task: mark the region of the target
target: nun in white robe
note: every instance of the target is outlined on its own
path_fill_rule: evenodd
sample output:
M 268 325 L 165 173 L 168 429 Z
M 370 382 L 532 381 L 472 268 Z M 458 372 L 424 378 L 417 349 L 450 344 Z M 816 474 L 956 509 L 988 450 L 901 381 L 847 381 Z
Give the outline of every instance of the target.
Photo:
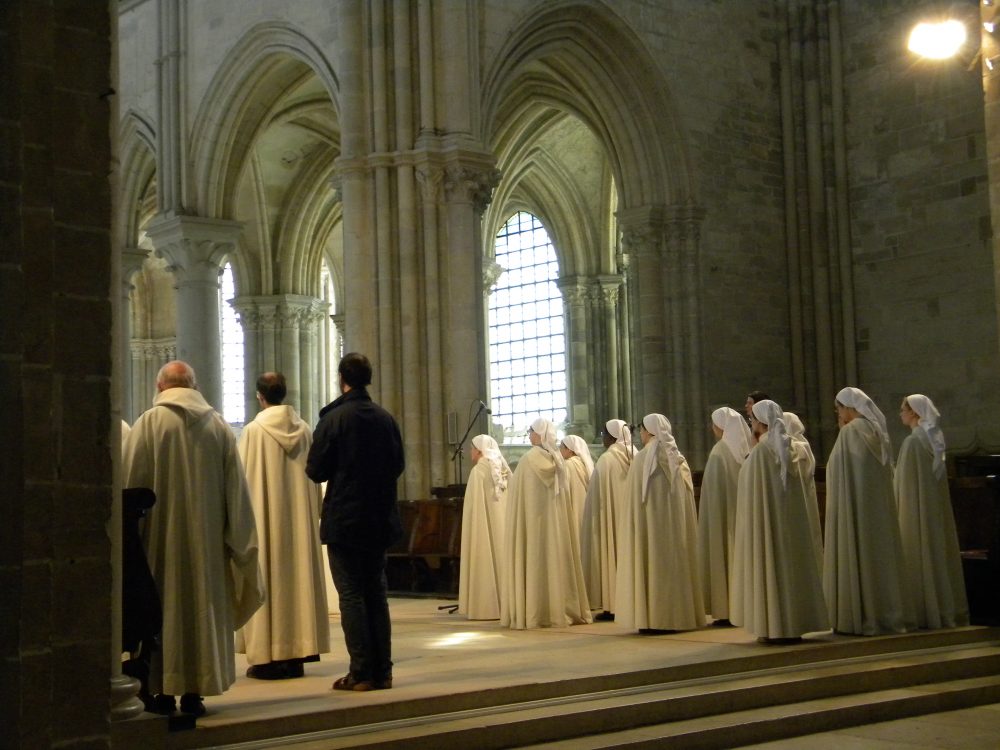
M 644 418 L 642 435 L 645 446 L 636 456 L 629 473 L 629 496 L 621 526 L 616 588 L 615 611 L 616 622 L 628 629 L 643 631 L 691 630 L 705 625 L 705 614 L 697 553 L 697 521 L 691 472 L 685 459 L 678 449 L 671 433 L 669 420 L 661 414 L 651 414 Z
M 571 507 L 575 521 L 574 525 L 578 538 L 583 516 L 586 496 L 594 469 L 594 462 L 588 445 L 583 438 L 575 435 L 566 435 L 560 443 L 560 452 L 564 460 L 569 478 L 569 490 Z
M 577 534 L 572 531 L 573 518 L 568 490 L 569 475 L 556 443 L 556 428 L 550 421 L 539 419 L 532 424 L 529 434 L 533 447 L 526 452 L 516 466 L 509 486 L 504 546 L 505 575 L 502 582 L 500 624 L 515 629 L 558 627 L 592 622 L 583 575 Z
M 755 402 L 752 408 L 754 433 L 759 438 L 739 474 L 734 558 L 731 594 L 731 621 L 764 642 L 797 639 L 806 633 L 829 629 L 829 620 L 823 593 L 815 539 L 803 495 L 804 475 L 810 467 L 802 446 L 788 436 L 781 408 L 772 399 Z
M 917 625 L 924 628 L 955 627 L 969 624 L 969 613 L 958 541 L 945 466 L 945 439 L 938 425 L 940 415 L 930 398 L 920 394 L 906 396 L 901 407 L 900 418 L 913 431 L 902 443 L 894 477 L 905 568 L 915 598 Z
M 817 556 L 817 565 L 822 574 L 823 566 L 823 533 L 820 516 L 815 480 L 816 461 L 810 445 L 806 437 L 804 424 L 796 414 L 786 411 L 783 415 L 787 433 L 795 448 L 790 453 L 794 461 L 802 462 L 801 471 L 791 472 L 802 484 L 802 492 L 809 520 L 809 526 Z
M 493 437 L 484 434 L 473 437 L 471 452 L 474 465 L 469 475 L 463 504 L 458 609 L 458 613 L 472 620 L 494 620 L 500 617 L 500 579 L 503 571 L 502 554 L 507 488 L 512 473 Z
M 698 554 L 706 613 L 712 616 L 720 626 L 729 624 L 729 595 L 737 500 L 737 477 L 750 449 L 750 430 L 743 416 L 730 407 L 720 407 L 711 414 L 713 432 L 717 440 L 707 460 L 703 476 L 698 507 Z
M 636 452 L 628 426 L 622 419 L 611 419 L 605 425 L 605 452 L 597 459 L 585 499 L 583 520 L 581 528 L 581 552 L 589 600 L 592 607 L 605 613 L 604 620 L 614 611 L 615 587 L 617 572 L 618 529 L 628 495 L 628 472 Z
M 903 557 L 899 525 L 894 496 L 890 446 L 884 415 L 862 390 L 848 386 L 835 396 L 840 432 L 830 455 L 826 471 L 827 494 L 823 576 L 825 594 L 834 631 L 846 634 L 871 635 L 907 632 L 915 627 L 915 615 L 907 578 L 903 570 Z

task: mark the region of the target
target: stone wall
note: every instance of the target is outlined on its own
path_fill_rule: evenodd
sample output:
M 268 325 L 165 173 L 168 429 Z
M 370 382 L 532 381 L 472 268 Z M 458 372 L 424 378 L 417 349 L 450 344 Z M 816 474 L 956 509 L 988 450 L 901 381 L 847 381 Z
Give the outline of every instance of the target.
M 932 397 L 944 416 L 943 426 L 952 450 L 1000 449 L 1000 362 L 998 356 L 982 81 L 978 61 L 967 71 L 968 60 L 922 61 L 905 49 L 906 36 L 915 23 L 939 8 L 934 2 L 880 3 L 854 0 L 843 4 L 852 232 L 860 383 L 888 415 L 896 447 L 905 433 L 896 416 L 901 398 L 916 391 Z M 970 27 L 976 35 L 976 2 L 955 4 L 972 12 Z
M 4 748 L 108 748 L 108 704 L 110 669 L 111 553 L 105 526 L 111 509 L 111 361 L 109 126 L 110 29 L 108 3 L 20 0 L 0 4 L 0 68 L 4 71 L 0 97 L 0 378 L 5 396 L 0 421 L 3 449 L 0 453 L 0 632 L 0 728 Z

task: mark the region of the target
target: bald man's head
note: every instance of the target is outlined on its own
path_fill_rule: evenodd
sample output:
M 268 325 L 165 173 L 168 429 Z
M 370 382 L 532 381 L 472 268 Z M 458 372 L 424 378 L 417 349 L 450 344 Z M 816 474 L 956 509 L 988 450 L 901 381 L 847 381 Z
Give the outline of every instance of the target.
M 156 383 L 157 390 L 161 392 L 171 388 L 196 388 L 197 384 L 194 370 L 185 362 L 177 360 L 166 363 L 159 371 Z

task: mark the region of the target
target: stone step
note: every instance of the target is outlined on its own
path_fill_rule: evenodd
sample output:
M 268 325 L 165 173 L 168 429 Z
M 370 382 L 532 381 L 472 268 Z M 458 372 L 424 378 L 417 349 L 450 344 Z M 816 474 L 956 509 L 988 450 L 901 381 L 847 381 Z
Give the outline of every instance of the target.
M 981 677 L 805 701 L 749 711 L 743 711 L 544 743 L 512 745 L 520 750 L 610 750 L 616 747 L 631 750 L 648 750 L 675 747 L 687 750 L 723 750 L 863 725 L 1000 702 L 1000 675 Z
M 850 695 L 863 691 L 891 690 L 1000 673 L 1000 649 L 997 642 L 985 643 L 951 637 L 924 639 L 900 641 L 890 653 L 873 638 L 850 643 L 854 657 L 841 652 L 833 658 L 791 652 L 768 654 L 777 666 L 738 670 L 646 683 L 641 675 L 633 684 L 585 692 L 581 690 L 533 700 L 522 699 L 499 703 L 488 701 L 476 708 L 447 708 L 447 701 L 439 701 L 437 711 L 352 726 L 337 726 L 281 740 L 280 747 L 308 750 L 367 747 L 447 750 L 451 748 L 501 748 L 618 731 L 635 731 L 631 728 L 735 713 Z M 232 745 L 241 748 L 277 746 L 256 742 Z M 945 644 L 917 649 L 917 643 Z

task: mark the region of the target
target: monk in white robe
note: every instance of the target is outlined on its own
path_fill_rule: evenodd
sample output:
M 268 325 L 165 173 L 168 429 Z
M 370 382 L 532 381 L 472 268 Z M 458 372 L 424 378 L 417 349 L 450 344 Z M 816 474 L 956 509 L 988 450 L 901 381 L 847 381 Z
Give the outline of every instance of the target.
M 903 400 L 900 413 L 901 421 L 912 430 L 901 446 L 894 478 L 905 566 L 911 588 L 915 596 L 917 625 L 924 628 L 956 627 L 969 624 L 969 612 L 957 534 L 951 502 L 945 463 L 945 440 L 938 424 L 940 414 L 931 399 L 921 394 L 912 394 Z
M 628 472 L 636 452 L 628 426 L 622 419 L 612 419 L 607 422 L 602 435 L 606 451 L 596 461 L 585 501 L 583 521 L 581 527 L 581 553 L 589 600 L 592 607 L 600 612 L 594 619 L 613 620 L 618 547 L 617 532 L 628 495 Z
M 263 373 L 257 381 L 257 398 L 262 410 L 243 429 L 239 443 L 239 451 L 247 476 L 253 506 L 260 549 L 260 560 L 268 591 L 268 599 L 237 634 L 237 652 L 246 654 L 249 667 L 246 676 L 261 679 L 277 679 L 302 677 L 304 662 L 319 661 L 319 654 L 330 652 L 330 639 L 324 568 L 319 537 L 319 519 L 322 501 L 321 489 L 305 475 L 306 461 L 312 441 L 311 430 L 290 405 L 282 403 L 286 394 L 285 378 L 279 373 Z
M 827 465 L 827 498 L 823 572 L 824 588 L 833 628 L 838 633 L 869 635 L 905 632 L 915 627 L 915 616 L 907 579 L 904 573 L 900 532 L 894 497 L 890 446 L 884 415 L 863 391 L 848 386 L 837 393 L 836 402 L 840 431 Z
M 500 617 L 501 576 L 504 568 L 502 559 L 507 489 L 511 475 L 511 471 L 495 440 L 487 435 L 477 435 L 471 442 L 470 452 L 473 465 L 468 478 L 463 504 L 459 583 L 458 613 L 472 620 L 494 620 Z
M 556 627 L 593 622 L 583 578 L 579 547 L 573 542 L 579 537 L 571 532 L 572 514 L 568 489 L 569 476 L 557 446 L 555 425 L 539 418 L 531 426 L 529 437 L 533 447 L 527 451 L 516 466 L 509 487 L 504 549 L 505 573 L 501 595 L 501 625 L 515 629 Z
M 716 440 L 705 465 L 698 507 L 698 550 L 703 592 L 707 613 L 714 618 L 713 625 L 725 626 L 730 624 L 729 611 L 729 595 L 736 514 L 738 474 L 750 450 L 751 433 L 745 419 L 732 408 L 723 407 L 713 410 L 711 427 Z
M 788 436 L 781 408 L 773 400 L 760 400 L 752 406 L 752 426 L 758 441 L 739 473 L 733 575 L 731 591 L 731 620 L 764 643 L 781 643 L 800 639 L 804 633 L 829 630 L 829 620 L 823 593 L 817 552 L 803 493 L 804 475 L 810 467 L 802 445 Z
M 226 422 L 195 389 L 195 374 L 188 364 L 176 361 L 165 364 L 157 378 L 158 393 L 151 408 L 138 417 L 126 441 L 123 471 L 123 487 L 151 487 L 157 498 L 141 530 L 145 552 L 163 604 L 162 649 L 153 653 L 149 689 L 157 695 L 153 709 L 166 714 L 173 710 L 174 696 L 181 694 L 180 710 L 197 716 L 205 712 L 201 696 L 221 694 L 235 681 L 234 633 L 259 608 L 265 596 L 258 564 L 258 544 L 251 502 L 234 435 Z
M 641 433 L 644 447 L 635 457 L 628 476 L 629 496 L 620 532 L 615 607 L 616 622 L 627 628 L 652 633 L 659 631 L 688 630 L 702 627 L 706 622 L 697 552 L 697 522 L 691 473 L 673 438 L 667 418 L 659 413 L 645 416 Z

